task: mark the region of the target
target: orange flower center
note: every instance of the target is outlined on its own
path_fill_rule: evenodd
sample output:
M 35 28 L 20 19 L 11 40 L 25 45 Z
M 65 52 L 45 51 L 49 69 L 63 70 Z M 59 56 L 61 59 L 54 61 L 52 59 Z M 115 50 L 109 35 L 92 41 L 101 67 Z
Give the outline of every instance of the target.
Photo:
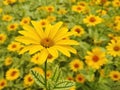
M 24 20 L 25 25 L 27 23 L 29 22 L 26 20 Z
M 5 84 L 3 81 L 0 85 L 0 86 L 4 86 Z
M 81 7 L 77 7 L 77 10 L 81 10 Z
M 80 66 L 76 63 L 75 65 L 74 63 L 74 67 L 77 68 Z
M 13 25 L 11 25 L 10 28 L 12 28 L 12 29 L 16 27 Z
M 47 58 L 49 59 L 52 59 L 54 57 L 50 54 L 49 53 Z
M 46 23 L 45 22 L 41 22 L 41 25 L 45 25 Z
M 114 78 L 118 78 L 118 75 L 114 74 L 116 75 L 113 75 Z
M 83 80 L 82 77 L 78 77 L 78 80 L 81 81 Z
M 41 45 L 46 48 L 48 48 L 54 45 L 53 39 L 52 41 L 50 38 L 45 38 L 41 40 Z
M 92 59 L 95 63 L 96 62 L 99 60 L 99 57 L 95 55 L 95 57 L 94 55 Z
M 28 79 L 29 82 L 33 81 L 33 80 L 30 76 Z
M 15 71 L 14 70 L 11 74 L 11 76 L 15 76 L 17 72 Z
M 0 40 L 2 40 L 4 38 L 0 36 Z
M 13 43 L 12 48 L 16 48 L 16 45 L 14 44 Z
M 91 22 L 95 22 L 97 20 L 93 17 L 92 17 L 88 20 Z
M 80 33 L 81 32 L 79 28 L 77 28 L 74 30 L 78 33 Z
M 114 51 L 120 51 L 120 47 L 119 46 L 115 46 L 114 49 Z

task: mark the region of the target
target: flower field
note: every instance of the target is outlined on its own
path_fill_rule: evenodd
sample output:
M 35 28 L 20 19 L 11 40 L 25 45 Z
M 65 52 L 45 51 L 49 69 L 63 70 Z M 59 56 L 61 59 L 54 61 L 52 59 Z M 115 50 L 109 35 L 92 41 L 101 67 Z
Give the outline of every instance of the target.
M 120 90 L 120 0 L 0 0 L 0 90 Z

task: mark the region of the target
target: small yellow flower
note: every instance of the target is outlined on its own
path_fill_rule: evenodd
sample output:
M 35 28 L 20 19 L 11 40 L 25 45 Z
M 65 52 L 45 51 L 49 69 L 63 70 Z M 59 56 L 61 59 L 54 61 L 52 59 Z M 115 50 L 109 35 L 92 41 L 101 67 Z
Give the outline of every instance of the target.
M 4 89 L 7 85 L 7 81 L 5 79 L 1 79 L 0 82 L 0 90 Z
M 31 69 L 34 70 L 39 73 L 39 74 L 44 75 L 44 72 L 42 68 L 38 67 L 35 67 Z
M 6 36 L 6 35 L 1 33 L 0 36 L 0 44 L 3 44 L 5 41 L 7 37 Z
M 76 86 L 72 86 L 69 90 L 76 90 Z
M 33 56 L 32 55 L 31 62 L 33 62 L 35 64 L 39 64 L 40 60 L 40 54 L 38 53 L 36 54 Z
M 103 21 L 102 18 L 101 18 L 98 16 L 92 15 L 90 15 L 85 18 L 83 20 L 84 23 L 88 25 L 86 26 L 94 26 L 102 22 Z
M 46 18 L 48 22 L 49 21 L 51 23 L 55 21 L 56 21 L 56 17 L 54 16 L 49 16 Z
M 0 9 L 0 13 L 2 13 L 3 9 L 1 7 Z
M 14 18 L 10 15 L 6 14 L 2 16 L 2 20 L 5 21 L 10 21 Z
M 38 21 L 38 24 L 44 28 L 45 27 L 49 24 L 49 21 L 46 19 L 40 19 L 42 20 Z
M 46 5 L 45 10 L 50 13 L 53 12 L 54 12 L 54 7 L 52 6 L 47 6 Z
M 80 5 L 73 5 L 72 7 L 72 11 L 80 13 L 84 11 L 85 9 L 86 8 Z
M 47 70 L 46 76 L 48 80 L 52 75 L 52 71 L 51 70 Z
M 86 56 L 85 57 L 86 60 L 85 61 L 88 66 L 94 69 L 98 69 L 102 66 L 107 63 L 107 60 L 105 52 L 103 51 L 99 48 L 95 48 L 91 51 L 93 52 L 87 52 L 88 55 Z
M 10 57 L 6 57 L 5 60 L 5 62 L 4 62 L 6 66 L 11 65 L 13 61 L 14 60 Z
M 12 23 L 14 24 L 9 24 L 7 27 L 8 32 L 9 31 L 13 31 L 17 29 L 18 28 L 18 24 L 16 23 Z
M 111 71 L 109 74 L 110 78 L 114 81 L 119 81 L 120 79 L 120 72 L 118 71 Z
M 62 14 L 62 15 L 67 13 L 68 12 L 64 9 L 62 8 L 58 10 L 58 14 Z
M 13 4 L 18 1 L 16 0 L 4 0 L 3 3 L 5 5 Z
M 18 51 L 20 48 L 20 43 L 16 42 L 12 42 L 8 45 L 7 49 L 10 51 Z
M 77 74 L 75 78 L 76 82 L 80 83 L 84 83 L 85 81 L 85 77 L 81 74 Z
M 120 0 L 113 0 L 112 3 L 113 7 L 120 7 Z
M 102 10 L 100 9 L 96 11 L 99 15 L 106 15 L 107 13 L 107 11 L 106 10 Z
M 17 79 L 20 75 L 20 71 L 19 70 L 15 68 L 13 68 L 9 69 L 6 73 L 6 79 L 12 81 Z
M 79 25 L 75 25 L 71 30 L 71 31 L 76 33 L 73 35 L 78 36 L 79 36 L 79 37 L 85 33 L 84 29 L 80 26 Z
M 120 23 L 120 16 L 115 16 L 115 20 L 114 18 L 115 22 L 116 23 Z
M 26 17 L 22 18 L 22 20 L 20 21 L 20 25 L 25 25 L 30 24 L 31 19 L 29 18 L 31 17 Z
M 84 66 L 83 62 L 78 59 L 74 59 L 70 62 L 70 66 L 71 70 L 75 71 L 75 72 L 79 70 L 83 69 L 83 64 Z
M 25 74 L 24 80 L 24 84 L 25 86 L 29 86 L 33 85 L 34 81 L 33 76 L 32 78 L 31 74 L 27 74 L 26 76 Z

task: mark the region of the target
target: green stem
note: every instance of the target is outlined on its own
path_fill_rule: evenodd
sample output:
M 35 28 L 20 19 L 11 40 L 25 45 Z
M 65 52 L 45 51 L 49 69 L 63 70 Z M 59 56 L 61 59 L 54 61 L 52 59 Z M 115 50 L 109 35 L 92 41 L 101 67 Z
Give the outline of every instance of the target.
M 45 62 L 45 70 L 44 68 L 45 74 L 45 86 L 46 90 L 47 90 L 47 59 Z

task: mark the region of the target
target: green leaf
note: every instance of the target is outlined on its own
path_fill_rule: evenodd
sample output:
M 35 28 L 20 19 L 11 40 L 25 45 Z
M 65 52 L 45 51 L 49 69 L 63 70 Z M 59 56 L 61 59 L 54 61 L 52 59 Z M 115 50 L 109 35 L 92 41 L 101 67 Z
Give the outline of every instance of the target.
M 42 88 L 44 88 L 45 84 L 44 80 L 45 82 L 45 78 L 37 72 L 33 70 L 30 70 L 30 72 L 34 79 L 36 83 L 37 84 Z

